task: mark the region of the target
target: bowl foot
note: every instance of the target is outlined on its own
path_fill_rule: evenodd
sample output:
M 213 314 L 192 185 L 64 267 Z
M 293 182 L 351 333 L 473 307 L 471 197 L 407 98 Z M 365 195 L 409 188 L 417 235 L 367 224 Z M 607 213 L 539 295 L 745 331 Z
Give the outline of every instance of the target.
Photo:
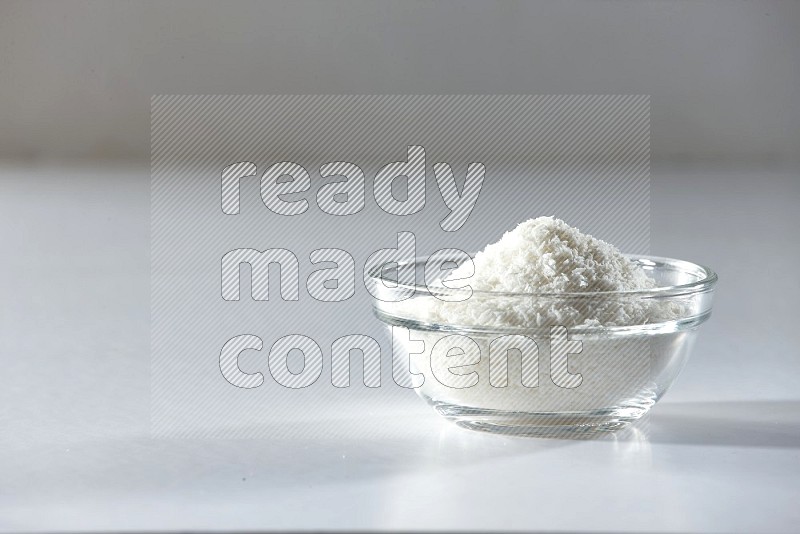
M 477 408 L 457 405 L 426 399 L 439 414 L 460 427 L 483 432 L 538 437 L 582 439 L 602 435 L 622 429 L 640 418 L 648 411 L 649 407 L 635 406 L 618 407 L 610 409 L 576 412 L 519 412 Z

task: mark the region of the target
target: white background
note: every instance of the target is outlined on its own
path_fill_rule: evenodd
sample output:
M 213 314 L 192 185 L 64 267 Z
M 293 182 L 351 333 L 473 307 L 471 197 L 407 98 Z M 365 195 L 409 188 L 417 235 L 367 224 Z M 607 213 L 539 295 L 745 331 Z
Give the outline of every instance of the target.
M 798 67 L 798 2 L 296 3 L 67 3 L 0 2 L 0 241 L 3 245 L 0 291 L 0 530 L 11 531 L 415 528 L 619 531 L 795 531 L 800 523 L 800 414 L 798 340 L 800 177 L 797 166 L 800 71 Z M 599 441 L 515 439 L 467 432 L 446 424 L 409 391 L 386 403 L 310 411 L 304 421 L 285 421 L 270 440 L 156 440 L 150 439 L 149 268 L 149 101 L 155 93 L 338 93 L 631 93 L 652 95 L 652 253 L 708 264 L 721 274 L 715 308 L 678 383 L 639 428 Z M 357 329 L 381 332 L 366 310 Z M 363 434 L 331 433 L 330 428 L 370 428 Z

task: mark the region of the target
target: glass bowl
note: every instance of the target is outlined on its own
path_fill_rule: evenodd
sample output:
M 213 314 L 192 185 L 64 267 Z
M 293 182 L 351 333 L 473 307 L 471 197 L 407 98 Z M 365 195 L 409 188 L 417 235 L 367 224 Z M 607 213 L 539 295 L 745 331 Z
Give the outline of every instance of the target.
M 425 279 L 428 256 L 397 263 L 391 271 L 384 265 L 367 273 L 375 314 L 387 327 L 392 343 L 394 377 L 405 372 L 405 387 L 411 387 L 442 416 L 468 429 L 527 435 L 551 435 L 614 431 L 642 417 L 665 393 L 685 365 L 700 326 L 710 317 L 717 275 L 708 268 L 685 261 L 656 257 L 627 255 L 653 278 L 657 287 L 639 291 L 567 293 L 510 293 L 473 291 L 467 287 L 445 287 L 440 278 L 430 276 L 426 285 L 400 283 L 398 273 L 414 271 L 417 281 Z M 459 251 L 450 258 L 437 252 L 435 270 L 448 263 L 459 263 L 464 255 Z M 601 317 L 603 326 L 585 317 Z

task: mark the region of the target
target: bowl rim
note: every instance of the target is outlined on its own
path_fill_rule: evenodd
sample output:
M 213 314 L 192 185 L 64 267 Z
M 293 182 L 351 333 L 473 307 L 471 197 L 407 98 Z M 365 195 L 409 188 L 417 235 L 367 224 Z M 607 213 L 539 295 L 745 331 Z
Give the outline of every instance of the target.
M 389 281 L 393 284 L 391 288 L 431 294 L 463 295 L 489 297 L 539 297 L 573 299 L 622 297 L 631 297 L 654 298 L 680 296 L 713 291 L 718 279 L 717 273 L 706 266 L 685 260 L 649 255 L 624 253 L 625 257 L 649 267 L 664 266 L 668 265 L 685 272 L 695 272 L 701 276 L 698 280 L 684 284 L 657 287 L 641 290 L 574 292 L 513 292 L 477 290 L 470 288 L 450 288 L 445 286 L 422 284 L 403 284 L 396 281 Z M 368 277 L 374 283 L 380 283 L 386 287 L 382 275 L 384 263 L 369 270 Z M 417 265 L 426 263 L 432 255 L 416 256 L 413 261 L 397 262 L 398 266 Z M 469 253 L 470 257 L 474 258 L 476 253 Z

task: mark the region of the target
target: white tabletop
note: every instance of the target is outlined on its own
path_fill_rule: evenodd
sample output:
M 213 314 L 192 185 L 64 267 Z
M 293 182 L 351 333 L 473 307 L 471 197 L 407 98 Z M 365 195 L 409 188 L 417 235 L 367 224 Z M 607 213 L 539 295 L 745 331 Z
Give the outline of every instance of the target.
M 276 425 L 272 434 L 255 439 L 154 439 L 150 433 L 149 173 L 146 167 L 3 166 L 0 172 L 1 242 L 5 249 L 0 287 L 0 357 L 0 529 L 5 531 L 303 529 L 503 529 L 593 531 L 796 531 L 800 522 L 800 372 L 798 314 L 800 279 L 793 274 L 800 261 L 796 232 L 800 225 L 800 176 L 789 171 L 653 168 L 651 253 L 696 261 L 718 270 L 721 279 L 713 316 L 701 331 L 692 358 L 675 386 L 642 422 L 618 434 L 591 441 L 503 437 L 462 430 L 443 421 L 408 389 L 370 398 L 365 392 L 305 411 L 303 418 Z M 378 338 L 381 327 L 368 317 L 357 328 Z

